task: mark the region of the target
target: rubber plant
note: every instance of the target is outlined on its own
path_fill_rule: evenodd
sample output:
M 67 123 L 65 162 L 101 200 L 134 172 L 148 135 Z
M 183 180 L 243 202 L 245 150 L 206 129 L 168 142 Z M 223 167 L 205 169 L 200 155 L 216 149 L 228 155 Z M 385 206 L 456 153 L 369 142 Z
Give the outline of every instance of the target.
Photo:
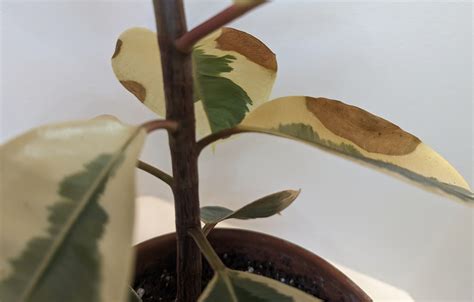
M 154 0 L 154 4 L 158 35 L 148 29 L 134 28 L 125 31 L 118 39 L 112 59 L 113 69 L 120 83 L 150 109 L 166 119 L 148 122 L 137 126 L 127 125 L 110 116 L 102 116 L 94 119 L 49 125 L 34 129 L 2 145 L 0 150 L 2 227 L 1 236 L 2 256 L 0 260 L 0 301 L 139 301 L 140 297 L 128 287 L 131 272 L 134 193 L 134 171 L 136 166 L 156 176 L 172 187 L 175 202 L 177 245 L 177 301 L 314 301 L 318 299 L 280 282 L 246 272 L 234 271 L 225 267 L 205 237 L 215 225 L 225 219 L 250 219 L 270 216 L 280 212 L 294 201 L 299 191 L 288 190 L 268 195 L 235 211 L 219 206 L 199 208 L 197 156 L 205 147 L 237 133 L 254 132 L 294 139 L 343 157 L 403 177 L 424 187 L 472 204 L 473 194 L 465 180 L 447 161 L 416 137 L 393 124 L 364 110 L 338 101 L 320 97 L 288 96 L 268 101 L 277 70 L 276 57 L 268 47 L 251 35 L 224 25 L 260 5 L 265 1 L 238 1 L 192 30 L 187 31 L 182 0 Z M 168 130 L 173 172 L 172 176 L 138 159 L 146 134 L 158 129 Z M 216 274 L 201 294 L 201 252 L 207 259 Z

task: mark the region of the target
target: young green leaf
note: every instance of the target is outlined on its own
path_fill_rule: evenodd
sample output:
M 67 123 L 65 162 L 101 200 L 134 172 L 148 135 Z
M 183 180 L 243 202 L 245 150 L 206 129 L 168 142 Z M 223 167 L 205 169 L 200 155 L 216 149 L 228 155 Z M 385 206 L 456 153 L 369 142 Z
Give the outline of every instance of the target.
M 0 151 L 1 173 L 0 186 L 2 215 L 0 271 L 0 300 L 5 301 L 126 301 L 132 258 L 132 238 L 135 194 L 134 181 L 135 167 L 145 134 L 144 129 L 125 125 L 114 119 L 100 118 L 93 120 L 60 124 L 40 127 L 18 137 L 1 146 Z
M 193 52 L 195 91 L 195 110 L 198 135 L 200 136 L 238 125 L 252 108 L 268 100 L 276 75 L 277 66 L 275 55 L 260 41 L 247 33 L 231 28 L 222 28 L 199 41 Z M 150 109 L 159 115 L 165 116 L 164 95 L 160 56 L 156 34 L 146 28 L 132 28 L 121 34 L 117 42 L 115 51 L 112 57 L 112 66 L 116 76 L 123 86 L 133 94 Z
M 296 139 L 338 154 L 343 155 L 387 172 L 393 172 L 428 188 L 437 189 L 461 200 L 470 202 L 474 200 L 473 193 L 464 179 L 446 160 L 416 137 L 393 124 L 362 109 L 329 99 L 299 96 L 279 98 L 262 105 L 253 111 L 238 127 L 242 131 L 261 132 Z
M 299 195 L 300 191 L 288 190 L 274 193 L 259 199 L 235 211 L 219 206 L 207 206 L 201 208 L 201 220 L 206 224 L 205 228 L 206 232 L 211 228 L 221 221 L 234 218 L 243 220 L 268 217 L 279 213 L 290 205 Z

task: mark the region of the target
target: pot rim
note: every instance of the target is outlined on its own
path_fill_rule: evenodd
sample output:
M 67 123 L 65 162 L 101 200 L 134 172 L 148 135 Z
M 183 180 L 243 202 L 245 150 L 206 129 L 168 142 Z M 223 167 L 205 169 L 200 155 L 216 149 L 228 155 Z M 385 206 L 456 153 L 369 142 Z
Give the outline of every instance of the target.
M 232 242 L 237 242 L 242 245 L 250 244 L 258 247 L 263 246 L 268 250 L 274 249 L 291 257 L 293 256 L 313 267 L 317 267 L 320 274 L 336 280 L 341 287 L 346 289 L 353 294 L 354 301 L 373 301 L 370 297 L 346 275 L 333 265 L 314 253 L 298 245 L 272 235 L 267 234 L 251 230 L 232 228 L 216 228 L 208 234 L 209 240 L 216 250 L 220 248 L 213 243 L 217 241 L 223 242 L 227 241 Z M 156 258 L 155 247 L 158 243 L 162 246 L 175 246 L 176 238 L 175 232 L 171 232 L 166 234 L 154 237 L 135 245 L 137 256 L 135 269 L 137 273 L 144 270 L 145 266 L 143 262 L 149 262 L 148 259 Z M 160 253 L 164 256 L 170 256 L 175 252 L 167 250 Z

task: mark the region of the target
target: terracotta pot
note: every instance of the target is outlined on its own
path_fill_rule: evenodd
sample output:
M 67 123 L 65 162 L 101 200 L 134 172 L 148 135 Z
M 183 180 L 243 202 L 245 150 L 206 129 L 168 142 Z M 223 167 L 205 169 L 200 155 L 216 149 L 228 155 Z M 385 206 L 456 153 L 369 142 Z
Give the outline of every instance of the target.
M 294 244 L 272 236 L 247 230 L 219 228 L 212 231 L 208 238 L 219 255 L 235 251 L 246 254 L 248 258 L 258 262 L 266 263 L 270 261 L 275 269 L 288 275 L 305 277 L 312 280 L 314 285 L 318 290 L 319 298 L 328 301 L 372 301 L 368 295 L 339 270 L 318 256 Z M 135 270 L 135 277 L 139 278 L 146 270 L 155 269 L 163 269 L 174 270 L 176 247 L 175 233 L 171 233 L 151 239 L 137 245 L 136 250 L 137 254 Z

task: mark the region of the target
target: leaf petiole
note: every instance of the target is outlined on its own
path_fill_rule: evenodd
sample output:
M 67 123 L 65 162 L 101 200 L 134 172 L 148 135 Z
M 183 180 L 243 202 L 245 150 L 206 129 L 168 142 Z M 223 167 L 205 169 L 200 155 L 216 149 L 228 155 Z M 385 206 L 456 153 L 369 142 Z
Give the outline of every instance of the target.
M 191 237 L 192 237 L 211 266 L 216 272 L 224 271 L 226 268 L 224 264 L 219 257 L 205 236 L 201 230 L 202 229 L 190 229 L 188 232 Z
M 147 163 L 142 161 L 138 161 L 137 165 L 137 169 L 138 168 L 152 175 L 166 183 L 171 187 L 173 187 L 173 177 L 168 174 L 165 172 Z

